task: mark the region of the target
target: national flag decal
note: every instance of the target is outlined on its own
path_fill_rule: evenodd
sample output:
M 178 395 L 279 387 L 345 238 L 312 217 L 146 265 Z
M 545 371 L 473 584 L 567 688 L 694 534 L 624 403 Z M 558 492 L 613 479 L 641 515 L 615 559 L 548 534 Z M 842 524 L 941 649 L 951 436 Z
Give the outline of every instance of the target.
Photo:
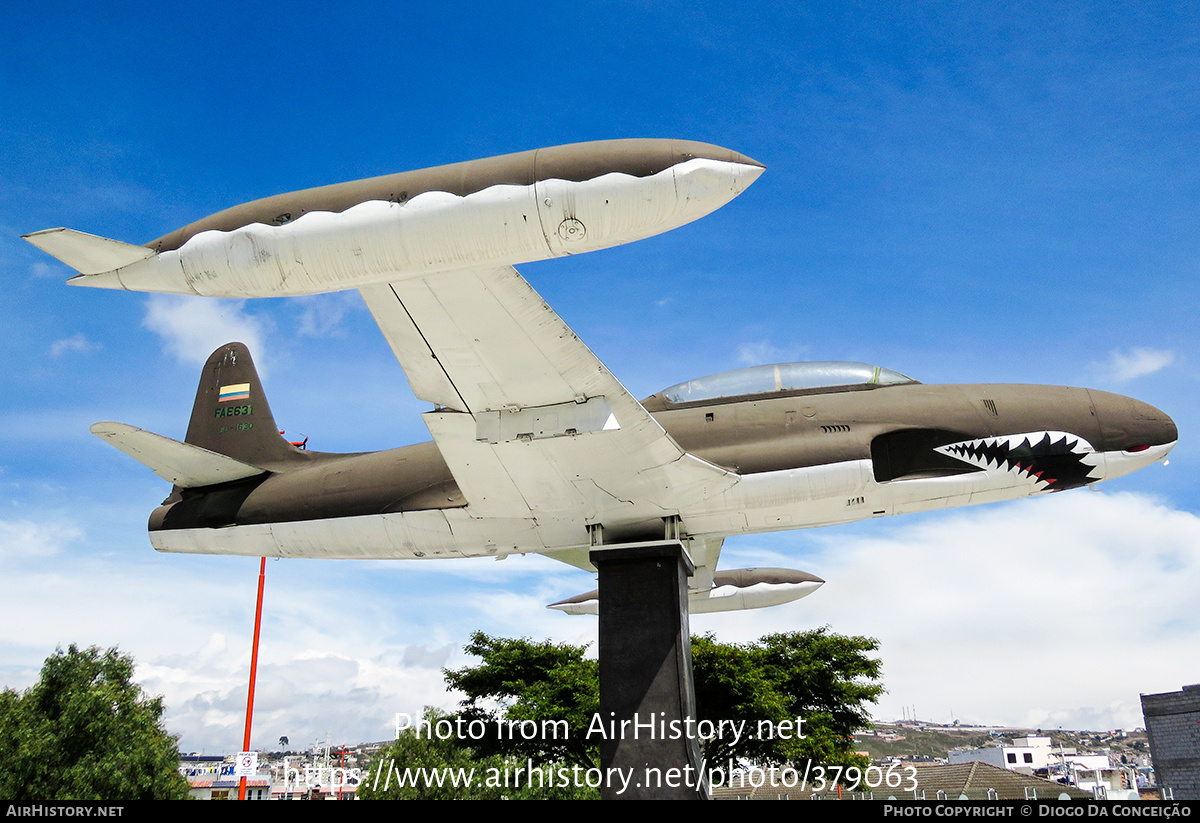
M 250 393 L 250 383 L 242 383 L 233 385 L 220 387 L 219 392 L 219 402 L 224 402 L 249 399 Z

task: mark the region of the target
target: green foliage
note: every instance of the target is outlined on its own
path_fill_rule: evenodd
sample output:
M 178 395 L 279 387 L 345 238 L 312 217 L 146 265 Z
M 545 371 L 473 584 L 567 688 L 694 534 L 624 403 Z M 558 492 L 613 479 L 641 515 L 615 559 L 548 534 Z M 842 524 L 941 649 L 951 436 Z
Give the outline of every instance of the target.
M 773 634 L 749 644 L 722 644 L 711 635 L 691 639 L 698 720 L 745 722 L 745 732 L 736 744 L 731 734 L 704 743 L 708 763 L 743 758 L 762 763 L 800 762 L 811 759 L 823 765 L 866 765 L 864 759 L 853 754 L 853 732 L 870 724 L 867 707 L 883 693 L 880 661 L 868 655 L 879 647 L 874 638 L 839 636 L 826 627 L 814 631 Z M 482 659 L 479 665 L 445 672 L 448 686 L 466 694 L 458 718 L 485 721 L 489 736 L 471 743 L 479 753 L 531 759 L 543 764 L 566 763 L 588 767 L 598 763 L 598 741 L 588 741 L 586 731 L 599 707 L 598 662 L 584 658 L 586 647 L 497 638 L 476 632 L 466 650 Z M 569 737 L 539 735 L 527 740 L 518 735 L 496 734 L 497 722 L 531 721 L 547 729 L 565 719 Z M 756 737 L 760 721 L 768 721 L 773 730 L 801 718 L 803 736 Z
M 464 650 L 482 659 L 480 666 L 444 671 L 448 687 L 468 695 L 458 716 L 465 721 L 482 721 L 486 735 L 480 739 L 472 738 L 472 744 L 480 753 L 506 755 L 543 764 L 563 763 L 588 768 L 598 763 L 597 749 L 586 740 L 586 730 L 599 709 L 598 661 L 585 659 L 586 646 L 494 638 L 477 631 Z M 523 728 L 538 729 L 529 740 L 517 730 Z M 484 702 L 498 701 L 500 709 L 486 708 Z
M 441 739 L 436 735 L 410 728 L 402 731 L 395 741 L 381 749 L 368 766 L 367 777 L 355 792 L 358 798 L 364 800 L 527 799 L 598 799 L 599 793 L 563 771 L 542 769 L 540 775 L 530 775 L 528 760 L 500 755 L 478 755 L 465 742 L 455 738 Z M 432 725 L 441 720 L 454 720 L 452 716 L 427 708 L 423 717 Z
M 133 680 L 133 659 L 112 648 L 104 652 L 94 646 L 82 651 L 72 644 L 65 653 L 60 649 L 46 661 L 38 683 L 21 695 L 9 689 L 0 694 L 0 751 L 4 751 L 4 768 L 0 770 L 0 797 L 10 801 L 174 799 L 187 798 L 188 786 L 178 771 L 179 761 L 176 740 L 161 727 L 162 697 L 149 698 Z
M 698 714 L 700 718 L 746 720 L 748 729 L 754 729 L 760 720 L 770 721 L 775 729 L 783 722 L 803 719 L 803 737 L 795 740 L 780 736 L 770 740 L 743 740 L 740 746 L 731 745 L 732 741 L 712 741 L 705 750 L 710 761 L 741 757 L 762 762 L 798 762 L 810 759 L 824 766 L 868 765 L 854 751 L 853 732 L 871 724 L 866 705 L 876 702 L 885 689 L 878 681 L 882 663 L 868 654 L 878 649 L 878 642 L 871 638 L 837 635 L 825 627 L 813 631 L 772 634 L 746 645 L 718 644 L 712 635 L 692 639 Z
M 881 660 L 867 656 L 878 649 L 878 641 L 872 638 L 843 636 L 830 633 L 827 626 L 818 630 L 801 633 L 775 634 L 763 638 L 765 657 L 764 666 L 791 701 L 790 711 L 804 717 L 806 738 L 813 747 L 808 756 L 830 765 L 859 763 L 857 759 L 846 759 L 853 753 L 853 732 L 870 726 L 870 716 L 866 706 L 877 702 L 886 689 L 878 681 L 881 675 Z
M 785 698 L 767 677 L 750 646 L 718 643 L 712 634 L 692 638 L 692 660 L 698 719 L 746 721 L 748 730 L 755 731 L 760 720 L 777 724 L 782 721 L 795 719 Z M 743 736 L 740 743 L 736 744 L 730 735 L 708 741 L 703 745 L 705 758 L 708 762 L 723 765 L 729 758 L 746 758 L 757 762 L 790 760 L 799 753 L 788 749 L 780 750 L 780 740 Z

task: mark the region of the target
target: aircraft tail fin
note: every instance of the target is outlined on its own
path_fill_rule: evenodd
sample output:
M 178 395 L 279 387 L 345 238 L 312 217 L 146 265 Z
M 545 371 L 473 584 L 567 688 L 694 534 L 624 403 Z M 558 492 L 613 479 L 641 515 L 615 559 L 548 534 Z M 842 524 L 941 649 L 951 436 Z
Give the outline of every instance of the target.
M 155 254 L 154 250 L 66 228 L 51 228 L 26 235 L 22 238 L 86 276 L 112 271 L 150 258 Z
M 281 464 L 307 460 L 305 453 L 288 443 L 279 433 L 250 353 L 244 343 L 232 342 L 218 348 L 208 359 L 202 373 L 185 442 L 205 450 L 229 457 L 246 464 L 272 470 L 280 470 Z
M 195 488 L 238 480 L 264 473 L 264 469 L 238 461 L 230 457 L 117 422 L 100 422 L 89 428 L 93 434 L 151 469 L 159 476 L 177 486 L 185 488 Z

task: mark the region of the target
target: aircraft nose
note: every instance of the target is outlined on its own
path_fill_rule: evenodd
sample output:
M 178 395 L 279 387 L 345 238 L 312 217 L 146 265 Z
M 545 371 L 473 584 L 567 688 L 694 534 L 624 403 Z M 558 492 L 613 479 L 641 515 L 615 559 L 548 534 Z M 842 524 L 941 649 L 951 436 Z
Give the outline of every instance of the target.
M 1172 418 L 1157 408 L 1148 404 L 1134 400 L 1135 419 L 1138 423 L 1135 427 L 1147 445 L 1161 445 L 1174 444 L 1178 439 L 1178 432 L 1177 427 Z
M 1173 420 L 1166 414 L 1153 406 L 1126 396 L 1093 390 L 1089 391 L 1101 432 L 1101 442 L 1094 445 L 1104 452 L 1127 451 L 1143 451 L 1148 448 L 1173 445 L 1178 438 L 1177 428 Z

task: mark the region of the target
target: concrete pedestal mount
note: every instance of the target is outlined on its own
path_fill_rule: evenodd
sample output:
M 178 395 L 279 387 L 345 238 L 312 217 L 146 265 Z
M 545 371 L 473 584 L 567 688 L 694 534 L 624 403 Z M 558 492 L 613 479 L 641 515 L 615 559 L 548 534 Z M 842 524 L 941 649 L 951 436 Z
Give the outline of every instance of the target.
M 686 719 L 695 717 L 695 696 L 691 660 L 687 581 L 695 568 L 681 541 L 667 540 L 593 549 L 589 556 L 599 573 L 599 625 L 600 717 L 607 734 L 600 747 L 603 773 L 628 775 L 627 787 L 619 794 L 623 781 L 607 781 L 601 792 L 604 799 L 708 799 L 708 788 L 699 774 L 701 759 L 698 740 L 686 735 Z

